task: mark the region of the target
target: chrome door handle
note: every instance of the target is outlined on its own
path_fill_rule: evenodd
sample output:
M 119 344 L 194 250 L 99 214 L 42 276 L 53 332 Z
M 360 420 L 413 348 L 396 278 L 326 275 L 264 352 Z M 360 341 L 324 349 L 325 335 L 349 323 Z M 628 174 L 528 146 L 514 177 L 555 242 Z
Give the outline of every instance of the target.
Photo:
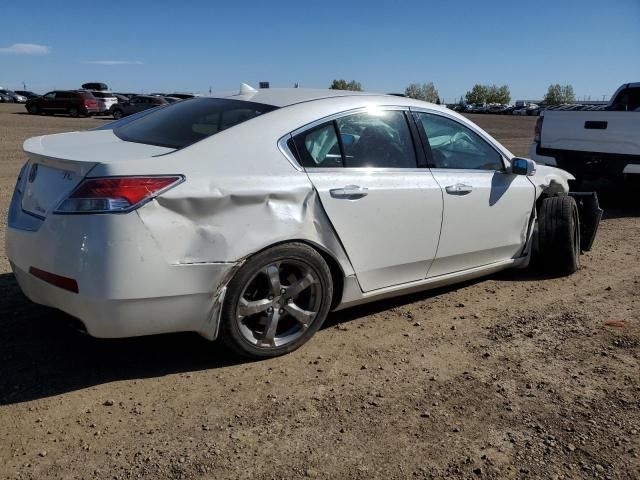
M 329 190 L 330 194 L 333 198 L 341 199 L 356 200 L 368 195 L 368 190 L 366 187 L 362 187 L 355 185 L 348 185 L 341 188 L 331 189 Z
M 465 195 L 472 192 L 473 188 L 472 186 L 460 183 L 456 183 L 458 184 L 446 186 L 445 189 L 448 194 L 457 195 Z

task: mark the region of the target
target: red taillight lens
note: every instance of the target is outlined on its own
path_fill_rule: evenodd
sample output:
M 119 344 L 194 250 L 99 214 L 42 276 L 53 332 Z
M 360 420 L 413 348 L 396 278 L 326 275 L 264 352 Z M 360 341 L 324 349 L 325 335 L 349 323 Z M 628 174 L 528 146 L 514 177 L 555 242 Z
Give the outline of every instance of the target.
M 534 131 L 534 141 L 539 143 L 541 138 L 541 133 L 544 117 L 542 115 L 537 118 Z
M 125 177 L 109 177 L 89 179 L 84 180 L 56 209 L 56 213 L 101 213 L 124 212 L 133 210 L 160 193 L 178 184 L 183 180 L 182 176 L 176 175 L 174 176 L 147 176 Z

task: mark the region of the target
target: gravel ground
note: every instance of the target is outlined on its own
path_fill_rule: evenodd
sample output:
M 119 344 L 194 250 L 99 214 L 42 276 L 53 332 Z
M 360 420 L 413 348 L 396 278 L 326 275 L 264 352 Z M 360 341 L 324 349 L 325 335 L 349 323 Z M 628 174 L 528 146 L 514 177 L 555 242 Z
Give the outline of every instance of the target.
M 463 285 L 372 304 L 331 315 L 325 326 L 306 347 L 282 358 L 248 363 L 195 335 L 185 334 L 118 340 L 100 340 L 86 337 L 65 326 L 65 315 L 29 303 L 19 291 L 2 250 L 0 256 L 0 476 L 11 479 L 248 478 L 538 478 L 640 478 L 640 307 L 639 296 L 640 206 L 632 186 L 625 189 L 602 187 L 607 214 L 592 252 L 583 256 L 583 269 L 568 278 L 552 278 L 529 271 L 512 271 Z M 0 206 L 2 245 L 8 204 L 16 174 L 24 160 L 20 143 L 29 136 L 91 127 L 105 120 L 22 116 L 23 106 L 0 105 Z M 524 156 L 533 131 L 534 118 L 476 116 L 472 118 L 516 153 Z

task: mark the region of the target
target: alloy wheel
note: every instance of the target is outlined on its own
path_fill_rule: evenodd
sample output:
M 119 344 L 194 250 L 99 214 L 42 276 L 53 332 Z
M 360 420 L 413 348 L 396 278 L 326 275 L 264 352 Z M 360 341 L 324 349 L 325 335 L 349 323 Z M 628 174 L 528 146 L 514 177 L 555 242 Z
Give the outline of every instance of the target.
M 264 348 L 282 347 L 299 339 L 315 320 L 322 305 L 322 287 L 317 273 L 308 265 L 300 261 L 291 259 L 269 263 L 256 272 L 244 286 L 236 307 L 236 320 L 239 331 L 246 340 L 257 347 Z

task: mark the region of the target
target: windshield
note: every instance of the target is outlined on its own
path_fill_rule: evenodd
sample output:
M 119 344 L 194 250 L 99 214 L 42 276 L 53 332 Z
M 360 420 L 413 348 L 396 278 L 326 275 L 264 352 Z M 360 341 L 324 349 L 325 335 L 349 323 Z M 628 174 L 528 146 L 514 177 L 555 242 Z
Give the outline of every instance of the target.
M 190 145 L 210 136 L 267 112 L 277 109 L 277 107 L 269 105 L 238 100 L 211 98 L 196 98 L 173 103 L 150 114 L 118 127 L 112 131 L 122 140 L 179 149 Z

